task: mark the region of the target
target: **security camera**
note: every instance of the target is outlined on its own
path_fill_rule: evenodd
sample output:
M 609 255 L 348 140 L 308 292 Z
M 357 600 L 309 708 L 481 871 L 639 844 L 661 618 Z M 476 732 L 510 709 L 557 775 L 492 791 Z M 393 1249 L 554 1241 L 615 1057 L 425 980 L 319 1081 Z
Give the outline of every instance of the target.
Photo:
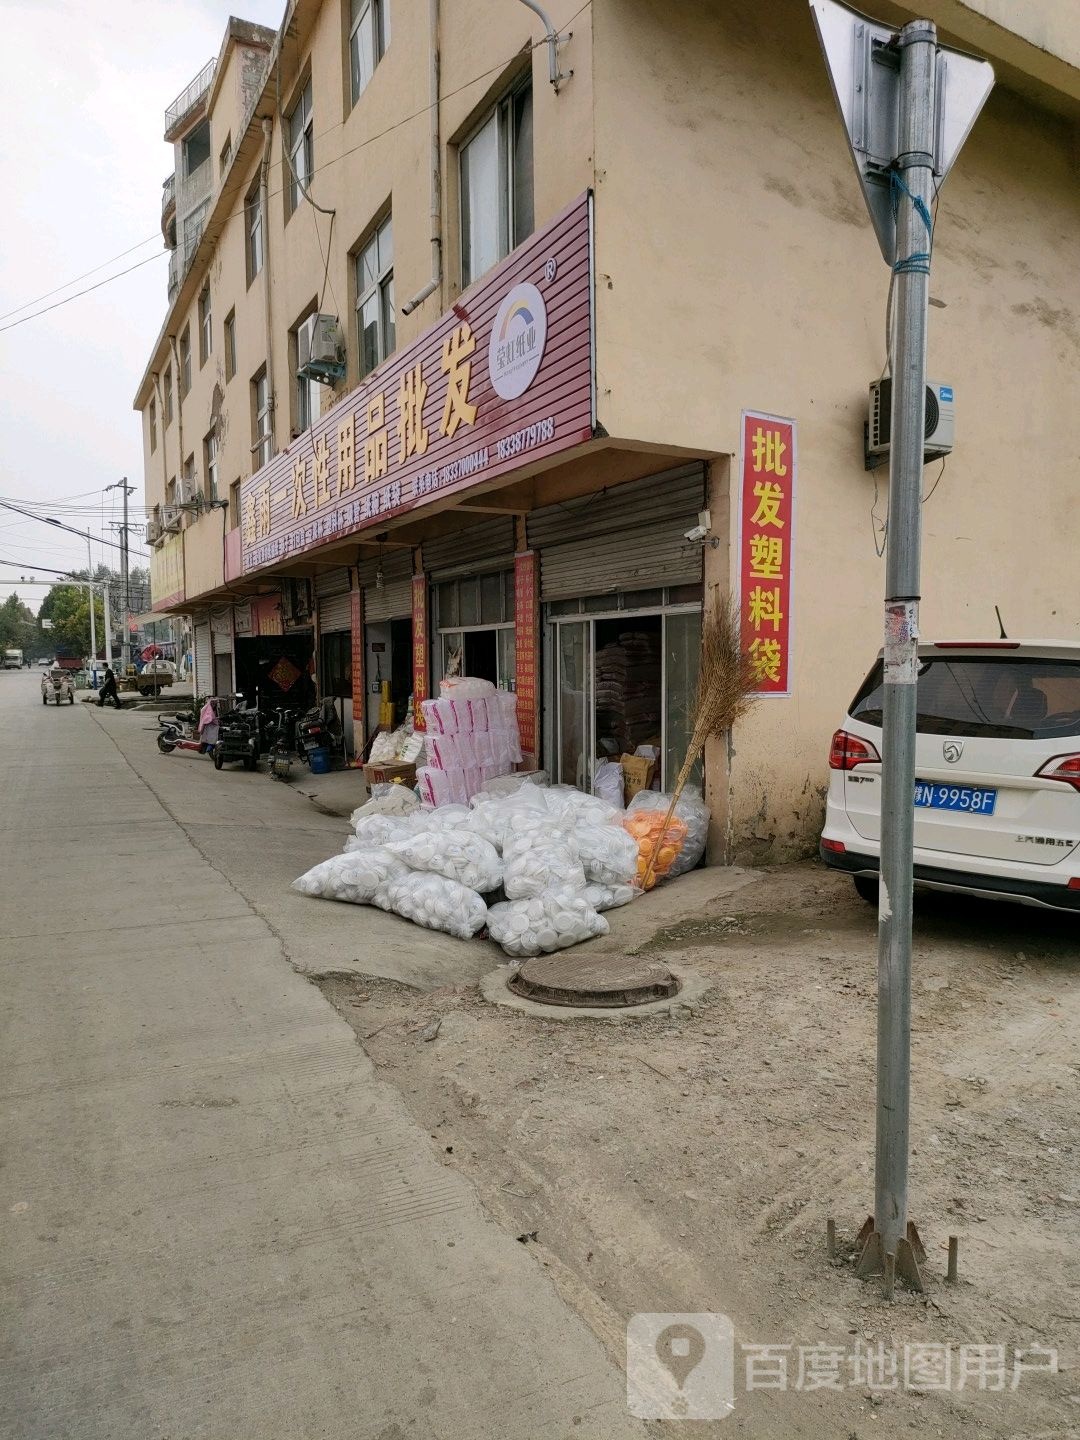
M 708 532 L 705 526 L 699 524 L 683 533 L 685 538 L 688 542 L 700 542 L 704 540 Z

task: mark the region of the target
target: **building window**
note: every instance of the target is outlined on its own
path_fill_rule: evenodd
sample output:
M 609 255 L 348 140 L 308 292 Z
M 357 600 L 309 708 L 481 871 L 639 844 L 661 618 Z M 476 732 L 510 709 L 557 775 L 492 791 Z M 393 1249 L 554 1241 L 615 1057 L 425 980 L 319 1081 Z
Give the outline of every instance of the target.
M 236 371 L 235 311 L 231 310 L 225 319 L 223 328 L 224 344 L 225 377 L 227 382 L 233 377 Z
M 264 260 L 263 216 L 260 193 L 257 184 L 248 193 L 245 203 L 246 254 L 247 258 L 247 284 L 250 285 L 262 269 Z
M 206 478 L 206 490 L 207 498 L 212 502 L 218 498 L 218 441 L 216 428 L 210 431 L 204 439 L 204 462 Z
M 319 416 L 321 407 L 319 382 L 301 374 L 297 371 L 295 378 L 295 422 L 294 429 L 295 433 L 301 433 L 307 430 Z M 299 330 L 303 327 L 299 327 L 290 336 L 297 368 L 301 362 Z
M 200 368 L 205 364 L 212 351 L 212 320 L 210 287 L 208 282 L 199 295 L 198 306 L 199 328 L 199 358 Z
M 165 494 L 165 502 L 167 507 L 174 508 L 178 501 L 176 476 L 169 478 L 166 483 Z
M 221 149 L 219 157 L 219 179 L 223 179 L 228 169 L 232 156 L 232 139 L 230 133 L 227 137 Z
M 204 119 L 182 142 L 184 177 L 191 177 L 210 157 L 211 138 L 209 121 Z
M 190 325 L 184 327 L 179 344 L 179 372 L 180 394 L 182 400 L 189 393 L 191 385 L 191 360 Z
M 150 449 L 151 453 L 155 453 L 157 446 L 157 412 L 155 398 L 150 398 L 148 412 Z
M 395 349 L 395 328 L 392 221 L 388 215 L 356 257 L 356 306 L 358 318 L 359 371 L 361 378 L 377 367 Z
M 256 470 L 270 461 L 272 441 L 271 430 L 270 400 L 267 375 L 264 368 L 252 382 L 253 428 L 253 444 L 252 451 Z
M 238 478 L 230 485 L 228 511 L 228 529 L 236 529 L 240 522 L 240 502 L 241 482 Z
M 287 122 L 289 154 L 290 159 L 288 193 L 290 214 L 297 208 L 301 195 L 300 186 L 308 187 L 313 171 L 313 135 L 312 84 L 309 78 Z
M 532 233 L 534 222 L 533 197 L 533 123 L 531 79 L 515 88 L 497 104 L 460 150 L 462 281 L 466 287 L 492 267 Z
M 173 416 L 173 378 L 171 365 L 169 365 L 164 373 L 163 382 L 163 421 L 165 428 L 171 423 Z
M 186 458 L 183 464 L 181 482 L 181 504 L 189 504 L 195 500 L 196 496 L 195 463 L 194 453 Z
M 208 199 L 183 220 L 182 232 L 185 264 L 196 249 L 202 236 L 205 221 L 209 206 Z
M 390 41 L 389 0 L 351 0 L 350 42 L 351 98 L 354 105 L 369 82 Z

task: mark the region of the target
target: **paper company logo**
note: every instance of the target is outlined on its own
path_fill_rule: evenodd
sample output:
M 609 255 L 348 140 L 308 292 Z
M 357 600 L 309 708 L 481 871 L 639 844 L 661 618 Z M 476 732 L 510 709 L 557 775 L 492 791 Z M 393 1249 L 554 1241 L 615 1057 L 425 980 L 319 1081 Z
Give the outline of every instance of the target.
M 488 349 L 488 369 L 493 388 L 500 397 L 508 400 L 518 398 L 529 388 L 541 364 L 546 340 L 547 320 L 545 304 L 539 290 L 532 283 L 519 283 L 511 288 L 500 305 L 494 321 Z

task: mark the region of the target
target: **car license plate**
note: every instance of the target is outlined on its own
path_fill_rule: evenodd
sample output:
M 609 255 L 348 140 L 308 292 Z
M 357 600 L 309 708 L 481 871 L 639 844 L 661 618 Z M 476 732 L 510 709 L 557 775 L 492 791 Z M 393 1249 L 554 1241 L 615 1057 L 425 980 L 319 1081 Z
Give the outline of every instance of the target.
M 915 808 L 932 808 L 986 815 L 994 814 L 996 799 L 996 789 L 950 785 L 916 780 L 914 802 Z

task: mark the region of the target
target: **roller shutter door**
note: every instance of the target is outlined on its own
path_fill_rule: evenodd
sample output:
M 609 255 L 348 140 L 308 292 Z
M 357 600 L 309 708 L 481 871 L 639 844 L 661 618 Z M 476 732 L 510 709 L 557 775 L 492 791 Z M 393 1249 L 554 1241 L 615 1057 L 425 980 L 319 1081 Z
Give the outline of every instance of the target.
M 349 591 L 350 587 L 349 572 L 347 567 L 338 567 L 317 574 L 314 583 L 316 598 L 320 600 L 338 596 Z
M 328 598 L 322 598 L 318 602 L 319 629 L 321 634 L 351 630 L 351 594 L 347 592 Z
M 625 591 L 703 583 L 703 546 L 684 539 L 685 532 L 694 527 L 705 502 L 704 466 L 695 464 L 618 486 L 607 492 L 539 510 L 528 516 L 527 531 L 530 548 L 540 552 L 541 598 L 546 601 Z
M 513 516 L 507 516 L 485 521 L 454 533 L 423 542 L 422 550 L 424 567 L 432 581 L 447 580 L 458 576 L 475 574 L 478 570 L 487 571 L 512 567 L 515 547 Z
M 194 632 L 195 696 L 210 696 L 213 692 L 213 677 L 212 644 L 210 624 L 207 622 L 195 623 Z
M 364 560 L 357 567 L 358 580 L 363 590 L 365 624 L 408 617 L 411 613 L 412 550 L 391 551 L 384 558 Z M 378 585 L 378 573 L 382 569 L 382 587 Z

